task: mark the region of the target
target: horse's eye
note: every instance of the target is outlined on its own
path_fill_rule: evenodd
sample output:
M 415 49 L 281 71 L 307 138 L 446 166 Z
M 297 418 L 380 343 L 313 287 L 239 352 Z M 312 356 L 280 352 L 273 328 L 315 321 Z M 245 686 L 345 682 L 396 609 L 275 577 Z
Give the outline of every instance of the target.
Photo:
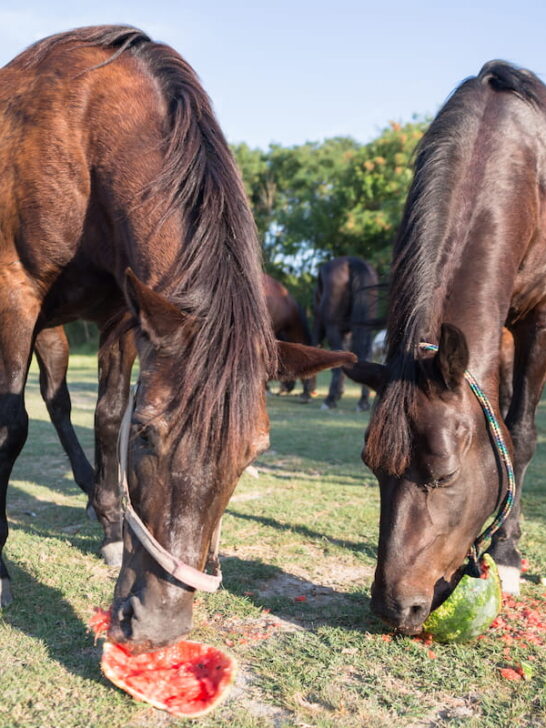
M 439 477 L 432 480 L 425 485 L 430 488 L 439 488 L 448 486 L 454 479 L 458 472 L 457 470 L 444 476 Z
M 436 480 L 439 486 L 444 486 L 448 484 L 454 480 L 458 473 L 458 469 L 446 475 L 441 477 Z

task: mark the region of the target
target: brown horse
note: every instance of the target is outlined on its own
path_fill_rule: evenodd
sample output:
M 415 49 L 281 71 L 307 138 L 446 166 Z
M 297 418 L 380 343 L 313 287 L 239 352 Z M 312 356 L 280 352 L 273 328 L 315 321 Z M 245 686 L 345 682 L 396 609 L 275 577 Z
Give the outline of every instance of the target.
M 313 342 L 317 347 L 326 338 L 331 349 L 342 349 L 344 345 L 357 355 L 359 360 L 364 360 L 371 355 L 373 327 L 385 324 L 376 320 L 377 313 L 378 283 L 377 273 L 370 264 L 357 257 L 344 256 L 333 259 L 320 266 L 314 296 L 314 315 Z M 342 368 L 333 369 L 328 394 L 322 406 L 325 410 L 335 408 L 343 393 L 343 376 Z M 361 412 L 369 409 L 369 391 L 367 386 L 363 385 L 357 408 Z
M 300 345 L 275 343 L 266 309 L 255 229 L 237 170 L 206 96 L 190 66 L 171 48 L 155 43 L 135 28 L 107 26 L 81 29 L 42 40 L 0 70 L 0 352 L 0 548 L 7 538 L 6 488 L 12 466 L 26 439 L 28 421 L 23 395 L 34 339 L 43 330 L 80 317 L 97 322 L 102 331 L 98 415 L 114 443 L 128 397 L 124 335 L 134 334 L 140 361 L 140 380 L 132 412 L 128 410 L 128 433 L 123 563 L 115 590 L 110 636 L 144 649 L 172 641 L 190 629 L 194 588 L 166 572 L 144 546 L 129 516 L 137 514 L 156 543 L 197 574 L 203 569 L 216 527 L 242 470 L 269 441 L 264 385 L 268 378 L 310 376 L 323 367 L 350 363 L 346 353 L 323 353 Z M 105 544 L 122 539 L 119 495 L 111 482 L 98 484 L 93 504 L 105 531 Z M 5 605 L 12 598 L 6 564 L 0 561 L 0 602 Z M 111 461 L 102 468 L 111 477 L 116 466 Z
M 477 77 L 466 80 L 447 101 L 423 139 L 416 158 L 415 175 L 394 253 L 386 365 L 360 363 L 352 375 L 379 390 L 366 440 L 363 458 L 378 477 L 381 493 L 380 537 L 372 606 L 387 622 L 408 632 L 419 629 L 427 615 L 454 586 L 467 552 L 506 492 L 507 477 L 496 455 L 481 407 L 464 378 L 465 369 L 473 375 L 490 400 L 496 417 L 502 421 L 499 400 L 502 332 L 505 324 L 514 337 L 513 391 L 505 421 L 505 439 L 512 452 L 517 483 L 516 502 L 507 521 L 494 536 L 489 550 L 500 566 L 505 590 L 517 591 L 521 562 L 518 550 L 521 484 L 536 443 L 534 416 L 546 372 L 546 156 L 546 88 L 533 73 L 496 61 L 486 64 Z M 439 345 L 436 355 L 422 349 L 422 341 Z
M 273 330 L 278 340 L 309 345 L 311 344 L 311 336 L 306 315 L 303 309 L 291 295 L 285 286 L 275 279 L 264 273 L 263 278 L 267 308 L 271 319 Z M 315 389 L 316 378 L 302 379 L 303 391 L 300 397 L 302 402 L 309 402 Z M 286 381 L 281 384 L 280 394 L 290 393 L 295 385 L 295 381 Z

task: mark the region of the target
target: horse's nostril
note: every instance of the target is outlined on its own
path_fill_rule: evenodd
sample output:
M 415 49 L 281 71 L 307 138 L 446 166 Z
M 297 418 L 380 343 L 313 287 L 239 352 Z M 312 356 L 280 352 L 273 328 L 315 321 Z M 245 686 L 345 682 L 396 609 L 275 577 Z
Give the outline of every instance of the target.
M 425 620 L 428 615 L 430 608 L 430 601 L 427 599 L 415 599 L 408 605 L 400 604 L 400 615 L 403 621 L 407 621 L 409 625 L 418 626 Z

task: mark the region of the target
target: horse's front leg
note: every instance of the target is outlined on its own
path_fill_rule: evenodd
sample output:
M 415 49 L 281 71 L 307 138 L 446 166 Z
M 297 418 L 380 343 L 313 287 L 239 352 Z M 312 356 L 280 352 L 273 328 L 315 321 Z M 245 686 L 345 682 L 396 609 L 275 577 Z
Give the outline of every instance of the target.
M 36 338 L 34 347 L 40 370 L 40 389 L 51 419 L 64 449 L 69 459 L 75 480 L 81 489 L 89 498 L 87 509 L 88 515 L 94 519 L 95 515 L 91 505 L 94 483 L 94 470 L 88 460 L 78 440 L 71 421 L 71 403 L 66 380 L 69 357 L 69 347 L 67 338 L 62 326 L 41 330 Z
M 518 544 L 521 534 L 520 521 L 521 503 L 521 492 L 525 473 L 536 447 L 535 411 L 541 396 L 546 370 L 546 308 L 535 310 L 512 328 L 515 347 L 513 385 L 513 394 L 509 410 L 505 420 L 513 441 L 514 451 L 514 467 L 516 482 L 516 491 L 514 503 L 509 516 L 501 528 L 494 535 L 489 551 L 499 566 L 504 591 L 510 593 L 518 593 L 521 567 L 521 555 L 518 549 Z
M 206 570 L 210 573 L 217 575 L 221 574 L 219 554 L 219 549 L 221 534 L 222 518 L 220 518 L 213 532 L 210 545 L 207 559 Z
M 116 329 L 110 329 L 101 334 L 99 353 L 99 379 L 98 396 L 95 417 L 96 471 L 95 489 L 93 503 L 98 518 L 104 530 L 104 539 L 101 546 L 101 552 L 107 564 L 114 566 L 120 566 L 123 551 L 122 536 L 122 520 L 119 494 L 117 440 L 121 421 L 127 404 L 130 384 L 131 370 L 136 354 L 133 334 L 129 332 L 118 334 Z
M 39 309 L 39 304 L 30 292 L 31 288 L 22 268 L 15 268 L 9 275 L 10 290 L 7 285 L 8 275 L 2 282 L 3 286 L 0 290 L 0 307 L 2 314 L 0 329 L 0 607 L 6 607 L 12 600 L 12 596 L 9 573 L 2 558 L 2 551 L 8 537 L 8 527 L 6 509 L 6 499 L 8 482 L 14 463 L 26 440 L 28 431 L 28 417 L 24 404 L 24 391 L 33 344 L 33 333 Z

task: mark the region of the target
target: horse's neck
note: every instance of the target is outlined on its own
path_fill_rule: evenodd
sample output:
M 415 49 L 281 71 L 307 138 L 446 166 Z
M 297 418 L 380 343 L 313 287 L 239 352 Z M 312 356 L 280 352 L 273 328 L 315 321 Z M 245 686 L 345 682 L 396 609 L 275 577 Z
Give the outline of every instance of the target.
M 507 256 L 503 256 L 499 250 L 478 240 L 467 246 L 451 276 L 437 292 L 438 297 L 434 307 L 434 328 L 437 332 L 441 323 L 450 323 L 456 325 L 465 334 L 470 356 L 468 369 L 481 381 L 496 380 L 499 368 L 501 333 L 509 310 L 516 273 L 513 266 L 507 264 Z M 498 241 L 498 245 L 510 246 L 510 241 Z

